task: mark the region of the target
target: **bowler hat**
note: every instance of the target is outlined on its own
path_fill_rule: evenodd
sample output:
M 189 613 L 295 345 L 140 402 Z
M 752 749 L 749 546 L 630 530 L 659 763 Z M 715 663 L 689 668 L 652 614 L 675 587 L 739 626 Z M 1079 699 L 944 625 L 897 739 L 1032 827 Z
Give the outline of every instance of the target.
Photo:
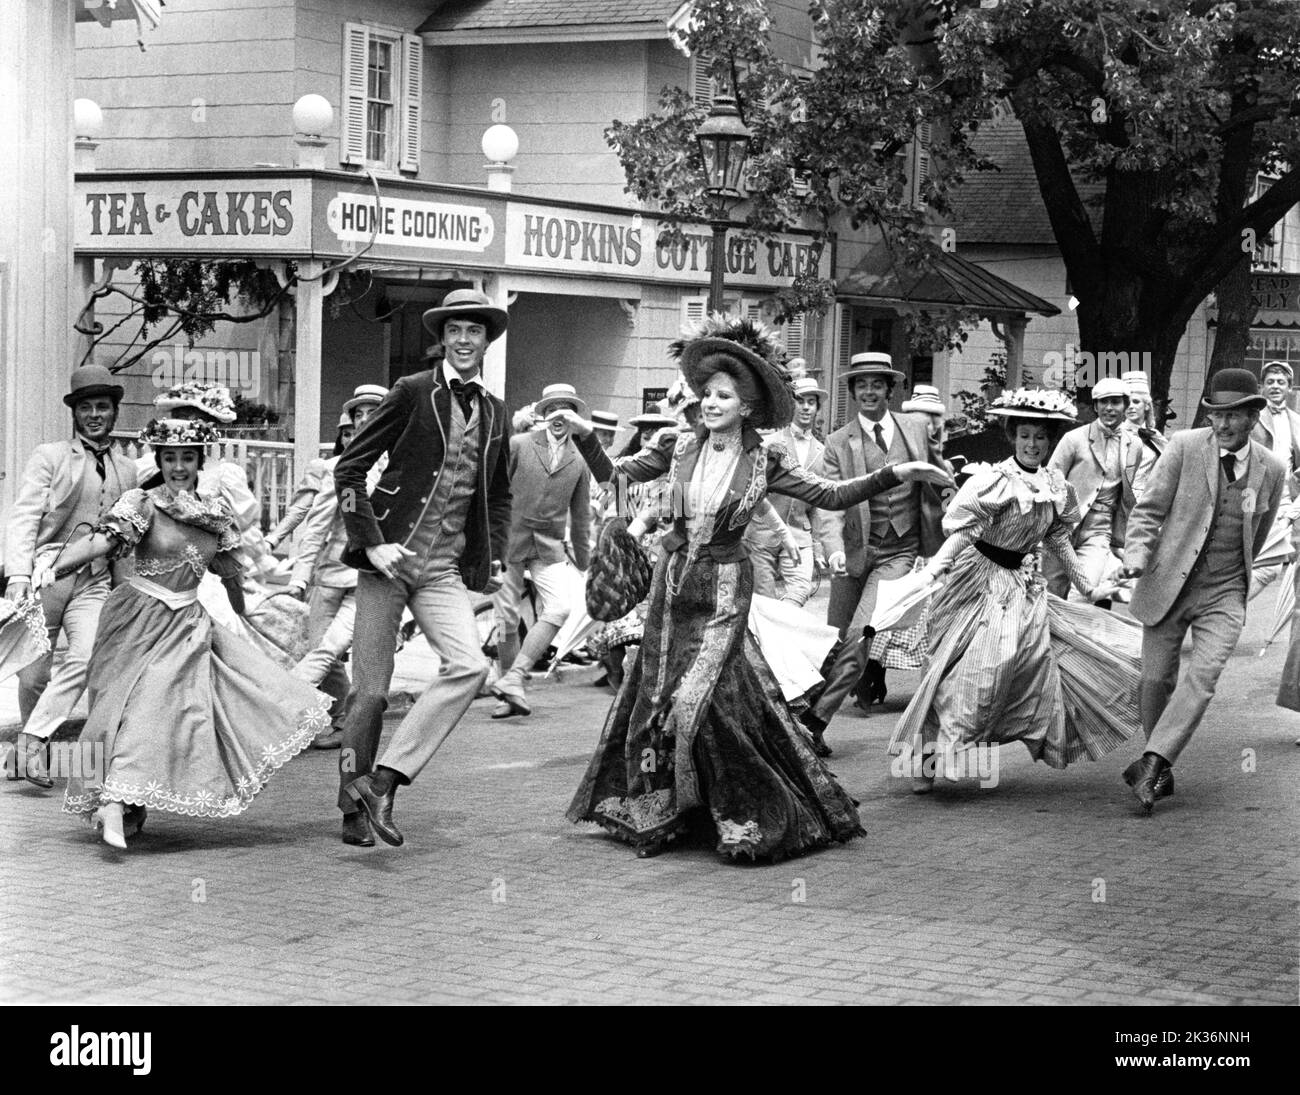
M 571 384 L 557 383 L 544 387 L 542 396 L 535 405 L 534 412 L 537 418 L 544 419 L 557 409 L 567 406 L 575 410 L 584 420 L 590 413 L 586 403 L 577 396 L 576 390 Z
M 486 327 L 489 342 L 496 341 L 507 329 L 508 318 L 506 310 L 494 304 L 486 294 L 472 289 L 459 289 L 448 293 L 439 306 L 425 311 L 422 318 L 425 326 L 437 339 L 442 340 L 444 323 L 449 319 L 456 318 L 477 320 Z
M 851 356 L 850 367 L 840 377 L 851 387 L 854 379 L 876 376 L 884 378 L 894 383 L 904 380 L 904 374 L 892 367 L 892 359 L 889 354 L 880 352 L 864 352 Z
M 1258 380 L 1250 370 L 1238 368 L 1223 369 L 1212 377 L 1209 396 L 1202 400 L 1202 408 L 1210 412 L 1240 409 L 1251 409 L 1262 410 L 1267 404 L 1266 398 L 1260 393 Z
M 369 404 L 374 405 L 382 402 L 388 394 L 388 388 L 375 384 L 362 384 L 355 388 L 353 397 L 346 401 L 342 408 L 343 414 L 348 415 L 357 407 Z
M 115 383 L 113 374 L 103 365 L 92 364 L 80 367 L 72 373 L 69 393 L 62 398 L 66 406 L 74 407 L 77 402 L 98 396 L 107 395 L 116 403 L 120 401 L 124 393 L 124 387 Z

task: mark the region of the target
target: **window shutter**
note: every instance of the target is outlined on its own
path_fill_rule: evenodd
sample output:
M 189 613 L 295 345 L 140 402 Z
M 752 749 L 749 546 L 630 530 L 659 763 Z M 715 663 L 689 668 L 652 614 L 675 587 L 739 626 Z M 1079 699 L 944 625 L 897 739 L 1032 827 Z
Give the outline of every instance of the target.
M 421 112 L 423 43 L 421 37 L 414 35 L 402 35 L 402 89 L 400 120 L 400 153 L 399 166 L 401 171 L 415 173 L 420 170 L 421 146 Z
M 930 147 L 932 136 L 932 124 L 927 122 L 917 127 L 915 138 L 912 143 L 911 188 L 913 207 L 919 209 L 925 205 L 922 186 L 929 176 L 930 170 Z
M 764 321 L 761 302 L 755 301 L 742 301 L 744 317 L 754 323 L 763 324 Z
M 366 106 L 369 33 L 367 26 L 345 22 L 343 30 L 343 80 L 340 128 L 340 162 L 344 164 L 364 165 L 366 148 Z
M 804 356 L 805 336 L 805 313 L 800 313 L 790 317 L 786 322 L 784 327 L 785 345 L 787 353 L 791 358 Z
M 699 323 L 704 319 L 707 302 L 707 296 L 690 296 L 681 298 L 681 327 L 685 328 Z
M 838 429 L 848 419 L 850 401 L 844 374 L 848 368 L 851 356 L 851 312 L 849 306 L 838 303 L 835 307 L 835 329 L 836 333 L 834 377 L 832 390 L 833 396 L 833 409 L 831 430 Z
M 695 54 L 690 60 L 689 79 L 689 90 L 693 100 L 698 105 L 707 108 L 711 106 L 714 95 L 714 84 L 709 72 L 712 62 L 712 56 L 705 54 Z

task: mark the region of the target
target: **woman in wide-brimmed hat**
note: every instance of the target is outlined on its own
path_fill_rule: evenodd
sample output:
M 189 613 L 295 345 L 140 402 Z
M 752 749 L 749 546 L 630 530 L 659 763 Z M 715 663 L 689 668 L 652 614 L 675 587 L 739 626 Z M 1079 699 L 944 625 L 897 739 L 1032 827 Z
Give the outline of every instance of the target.
M 1137 710 L 1141 634 L 1131 623 L 1090 605 L 1070 603 L 1047 594 L 1039 565 L 1044 548 L 1060 558 L 1081 594 L 1096 600 L 1113 590 L 1089 587 L 1069 539 L 1081 516 L 1073 485 L 1046 463 L 1056 439 L 1075 419 L 1075 407 L 1061 392 L 1021 389 L 1001 395 L 987 412 L 1002 421 L 1014 455 L 995 465 L 977 465 L 944 512 L 943 528 L 948 538 L 923 573 L 948 580 L 930 602 L 929 665 L 891 740 L 891 750 L 910 760 L 915 791 L 929 791 L 936 772 L 953 781 L 972 769 L 961 752 L 973 746 L 1022 741 L 1033 757 L 1059 769 L 1081 758 L 1105 755 L 1141 728 Z
M 672 347 L 687 383 L 700 399 L 700 429 L 611 465 L 584 424 L 575 427 L 584 456 L 602 481 L 619 471 L 635 481 L 668 475 L 669 489 L 660 515 L 666 530 L 652 581 L 645 633 L 637 655 L 608 716 L 597 749 L 568 813 L 571 821 L 595 821 L 648 856 L 685 832 L 695 819 L 712 829 L 717 849 L 731 857 L 782 858 L 862 832 L 854 804 L 815 755 L 808 734 L 795 721 L 755 640 L 746 627 L 754 577 L 742 540 L 746 526 L 769 490 L 787 494 L 818 507 L 844 509 L 904 480 L 947 481 L 942 471 L 921 463 L 895 465 L 858 479 L 835 483 L 809 474 L 780 443 L 760 437 L 757 428 L 783 426 L 792 419 L 793 399 L 779 344 L 764 328 L 748 321 L 714 317 Z
M 111 593 L 103 609 L 88 674 L 90 712 L 79 741 L 84 769 L 69 780 L 63 810 L 90 818 L 110 845 L 124 850 L 128 831 L 138 831 L 148 807 L 189 816 L 217 819 L 241 814 L 277 768 L 303 749 L 328 722 L 329 699 L 293 677 L 212 621 L 198 601 L 199 579 L 210 569 L 224 581 L 236 612 L 244 611 L 238 565 L 231 556 L 240 541 L 232 513 L 220 497 L 195 492 L 206 446 L 219 439 L 209 422 L 156 418 L 139 436 L 153 448 L 161 480 L 156 487 L 126 491 L 91 537 L 74 545 L 57 561 L 60 571 L 77 568 L 98 557 L 134 554 L 135 574 Z M 33 588 L 49 583 L 54 574 L 46 568 L 33 577 Z

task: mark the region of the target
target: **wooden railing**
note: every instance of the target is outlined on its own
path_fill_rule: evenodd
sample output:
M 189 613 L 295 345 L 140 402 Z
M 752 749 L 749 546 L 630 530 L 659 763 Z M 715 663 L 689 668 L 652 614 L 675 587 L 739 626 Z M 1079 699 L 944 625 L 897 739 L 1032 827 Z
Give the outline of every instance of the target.
M 244 468 L 250 488 L 262 507 L 261 524 L 263 531 L 268 531 L 278 523 L 292 497 L 293 489 L 302 475 L 294 466 L 294 446 L 293 442 L 231 437 L 208 447 L 207 460 L 225 460 Z M 135 459 L 145 455 L 150 449 L 133 434 L 114 433 L 113 437 L 123 451 Z M 321 443 L 320 454 L 325 458 L 333 453 L 333 443 Z

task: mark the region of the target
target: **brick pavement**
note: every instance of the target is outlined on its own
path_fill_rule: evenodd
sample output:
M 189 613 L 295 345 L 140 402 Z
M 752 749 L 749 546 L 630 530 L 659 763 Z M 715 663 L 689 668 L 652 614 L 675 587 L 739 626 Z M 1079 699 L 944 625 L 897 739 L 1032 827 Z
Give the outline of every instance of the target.
M 724 864 L 708 847 L 685 847 L 645 861 L 597 831 L 570 826 L 562 817 L 597 735 L 610 696 L 579 682 L 538 690 L 532 719 L 492 722 L 489 702 L 479 702 L 420 782 L 397 796 L 405 848 L 350 849 L 338 842 L 332 754 L 309 753 L 289 764 L 243 817 L 219 824 L 156 814 L 122 857 L 58 809 L 59 800 L 15 784 L 0 784 L 0 994 L 4 1001 L 296 1003 L 461 1002 L 631 1003 L 644 1002 L 1288 1004 L 1297 1002 L 1295 854 L 1300 717 L 1271 705 L 1284 648 L 1255 659 L 1273 599 L 1266 595 L 1227 671 L 1211 714 L 1178 768 L 1178 794 L 1143 821 L 1118 775 L 1136 748 L 1059 773 L 1032 764 L 1019 746 L 1002 750 L 999 787 L 964 785 L 919 798 L 890 774 L 884 746 L 916 676 L 892 672 L 889 710 L 865 720 L 846 713 L 832 726 L 833 768 L 861 802 L 867 838 L 776 866 Z M 1243 772 L 1242 749 L 1256 750 L 1256 771 Z

